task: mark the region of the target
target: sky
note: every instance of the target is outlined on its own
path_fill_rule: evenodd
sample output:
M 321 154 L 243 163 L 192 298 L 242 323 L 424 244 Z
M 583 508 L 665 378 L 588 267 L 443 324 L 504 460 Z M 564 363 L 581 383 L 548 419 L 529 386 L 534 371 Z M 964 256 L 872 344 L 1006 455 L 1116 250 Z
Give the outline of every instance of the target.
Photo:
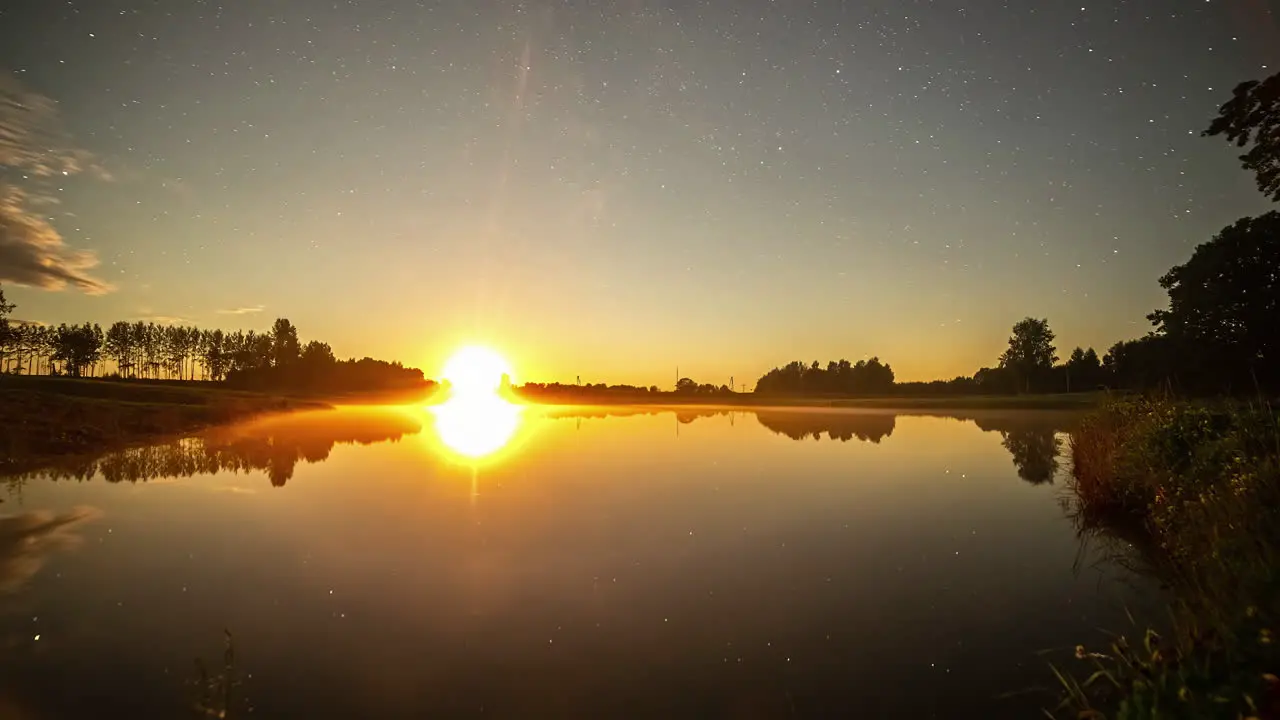
M 1047 316 L 1064 357 L 1074 345 L 1106 347 L 1150 330 L 1146 314 L 1166 303 L 1157 278 L 1231 221 L 1270 209 L 1229 144 L 1200 136 L 1236 84 L 1280 71 L 1280 0 L 1152 0 L 1051 2 L 828 0 L 454 2 L 271 0 L 18 0 L 0 9 L 0 282 L 20 319 L 50 323 L 149 319 L 231 329 L 266 329 L 277 316 L 292 319 L 302 338 L 327 340 L 337 355 L 401 360 L 433 374 L 461 343 L 490 344 L 511 359 L 519 379 L 672 385 L 678 372 L 702 382 L 741 384 L 792 360 L 881 357 L 905 380 L 947 378 L 995 364 L 1014 321 Z

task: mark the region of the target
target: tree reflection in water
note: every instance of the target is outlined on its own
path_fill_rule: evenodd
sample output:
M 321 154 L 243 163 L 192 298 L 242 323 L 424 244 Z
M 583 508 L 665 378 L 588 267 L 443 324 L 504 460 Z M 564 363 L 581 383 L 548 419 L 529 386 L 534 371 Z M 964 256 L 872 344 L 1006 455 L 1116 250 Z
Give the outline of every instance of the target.
M 273 486 L 284 486 L 293 475 L 298 462 L 315 463 L 325 461 L 336 444 L 369 444 L 396 440 L 421 431 L 422 422 L 409 414 L 388 409 L 364 411 L 318 411 L 276 416 L 209 431 L 201 435 L 150 446 L 126 449 L 94 459 L 65 463 L 29 475 L 58 480 L 86 481 L 97 475 L 111 483 L 144 481 L 170 477 L 189 477 L 202 474 L 266 472 Z
M 1001 433 L 1003 447 L 1011 453 L 1013 463 L 1020 478 L 1032 484 L 1052 484 L 1059 470 L 1063 443 L 1058 434 L 1068 431 L 1061 414 L 1025 411 L 1021 414 L 998 414 L 975 418 L 976 423 L 983 431 L 992 431 Z
M 57 480 L 87 480 L 98 474 L 109 482 L 149 480 L 167 477 L 188 477 L 200 474 L 266 472 L 273 486 L 283 486 L 293 475 L 298 462 L 317 463 L 326 459 L 336 444 L 368 444 L 396 440 L 422 431 L 422 417 L 390 408 L 363 410 L 323 411 L 278 416 L 207 432 L 200 436 L 116 452 L 96 459 L 68 461 L 49 469 L 9 479 L 18 482 L 40 476 Z M 1020 478 L 1032 484 L 1051 484 L 1059 471 L 1063 444 L 1058 434 L 1069 430 L 1077 415 L 1047 411 L 987 412 L 910 412 L 813 409 L 746 410 L 727 408 L 548 408 L 540 415 L 550 418 L 596 418 L 673 413 L 678 426 L 710 417 L 751 412 L 765 429 L 794 440 L 823 439 L 879 443 L 893 434 L 899 414 L 924 415 L 974 422 L 982 431 L 999 433 Z
M 876 412 L 821 412 L 797 410 L 776 412 L 762 411 L 756 412 L 758 421 L 765 427 L 776 433 L 798 440 L 810 439 L 819 440 L 824 432 L 829 439 L 846 442 L 856 437 L 860 441 L 878 443 L 893 433 L 897 418 L 893 413 Z

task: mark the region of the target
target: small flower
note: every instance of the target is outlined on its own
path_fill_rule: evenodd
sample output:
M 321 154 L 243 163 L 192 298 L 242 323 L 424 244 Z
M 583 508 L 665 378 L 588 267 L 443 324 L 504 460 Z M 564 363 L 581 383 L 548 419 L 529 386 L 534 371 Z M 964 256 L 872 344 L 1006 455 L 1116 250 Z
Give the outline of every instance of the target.
M 1075 654 L 1076 658 L 1082 660 L 1086 658 L 1087 656 L 1085 649 L 1083 645 L 1077 645 L 1075 649 Z

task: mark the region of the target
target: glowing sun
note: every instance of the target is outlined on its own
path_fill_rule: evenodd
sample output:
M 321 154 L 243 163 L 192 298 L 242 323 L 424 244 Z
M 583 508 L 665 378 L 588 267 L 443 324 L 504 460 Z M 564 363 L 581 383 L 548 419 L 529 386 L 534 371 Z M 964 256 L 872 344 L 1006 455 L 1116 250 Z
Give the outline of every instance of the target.
M 499 354 L 490 348 L 479 346 L 467 346 L 456 351 L 444 365 L 440 376 L 450 384 L 453 397 L 468 398 L 492 396 L 499 390 L 504 375 L 513 380 L 511 365 Z

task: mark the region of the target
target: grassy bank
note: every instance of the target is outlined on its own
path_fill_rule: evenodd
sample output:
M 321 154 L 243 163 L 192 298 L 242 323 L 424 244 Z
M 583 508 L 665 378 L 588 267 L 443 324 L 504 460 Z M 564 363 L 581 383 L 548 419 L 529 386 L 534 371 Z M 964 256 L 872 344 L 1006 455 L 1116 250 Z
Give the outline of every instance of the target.
M 35 376 L 0 376 L 0 472 L 15 472 L 38 468 L 62 457 L 92 454 L 180 434 L 269 412 L 324 406 L 318 401 L 220 389 L 214 386 L 112 382 L 99 380 Z
M 1070 502 L 1081 531 L 1123 540 L 1115 546 L 1134 564 L 1166 582 L 1176 600 L 1163 635 L 1150 630 L 1136 638 L 1119 637 L 1107 648 L 1076 648 L 1078 660 L 1059 669 L 1068 694 L 1058 716 L 1101 718 L 1280 718 L 1280 434 L 1275 410 L 1264 405 L 1201 405 L 1141 399 L 1106 405 L 1072 432 L 1070 450 L 1073 468 Z

